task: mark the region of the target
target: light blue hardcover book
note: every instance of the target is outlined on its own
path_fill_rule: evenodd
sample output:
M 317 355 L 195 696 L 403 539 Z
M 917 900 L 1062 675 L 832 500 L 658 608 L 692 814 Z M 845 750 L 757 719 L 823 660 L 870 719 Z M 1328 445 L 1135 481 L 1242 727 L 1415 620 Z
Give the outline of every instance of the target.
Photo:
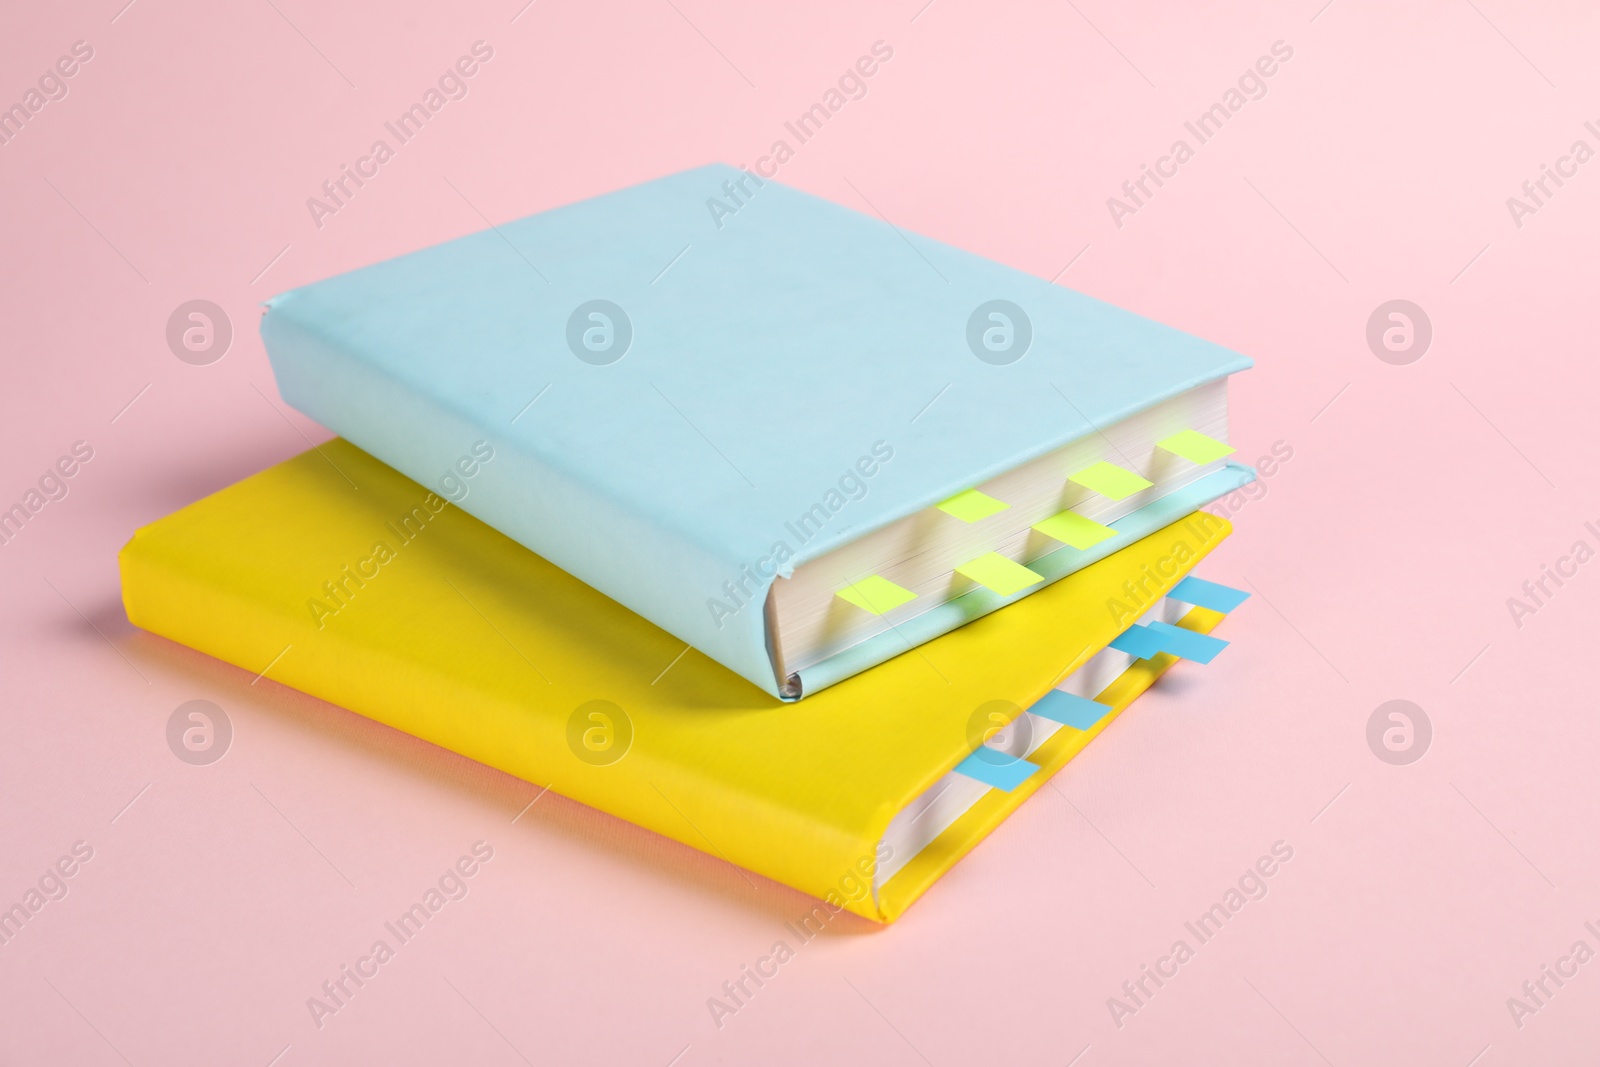
M 284 400 L 779 698 L 795 699 L 886 660 L 1109 554 L 1251 480 L 1252 470 L 1229 462 L 1226 376 L 1251 365 L 1246 357 L 1097 300 L 726 165 L 681 173 L 523 219 L 284 293 L 270 301 L 261 330 Z

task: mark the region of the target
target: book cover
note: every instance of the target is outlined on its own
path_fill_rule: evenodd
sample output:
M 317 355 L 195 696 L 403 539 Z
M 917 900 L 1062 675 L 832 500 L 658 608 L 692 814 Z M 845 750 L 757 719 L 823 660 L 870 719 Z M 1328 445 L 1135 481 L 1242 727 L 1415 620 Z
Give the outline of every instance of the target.
M 260 328 L 285 401 L 761 687 L 786 698 L 811 693 L 1009 602 L 1136 540 L 1251 480 L 1249 469 L 1190 452 L 1199 463 L 1157 446 L 1187 431 L 1226 441 L 1226 376 L 1250 365 L 1245 357 L 1143 317 L 823 200 L 722 165 L 699 168 L 533 216 L 287 292 L 271 300 Z M 957 568 L 991 550 L 1031 569 L 1040 581 L 1017 592 L 972 579 Z M 916 596 L 884 614 L 855 609 L 834 595 L 875 574 Z M 1089 549 L 1034 535 L 1035 523 L 1079 512 L 1111 533 Z M 940 511 L 939 505 L 980 486 L 1011 507 L 999 514 Z M 1080 485 L 1068 476 L 1107 462 L 1133 479 Z M 802 604 L 780 594 L 785 583 L 810 591 Z M 716 209 L 737 196 L 736 214 Z
M 1133 627 L 1230 531 L 1224 519 L 1192 515 L 1028 598 L 793 705 L 782 702 L 346 442 L 335 440 L 207 497 L 138 531 L 119 555 L 125 608 L 136 625 L 570 797 L 877 921 L 891 921 L 1175 661 L 1163 652 L 1132 660 L 1099 694 L 1104 717 L 1082 730 L 1062 725 L 1027 759 L 1040 769 L 1010 791 L 993 788 L 912 856 L 882 856 L 893 820 L 982 747 L 991 717 L 1016 721 Z M 1176 605 L 1196 636 L 1223 617 L 1202 607 Z M 882 885 L 873 880 L 881 860 L 896 870 Z

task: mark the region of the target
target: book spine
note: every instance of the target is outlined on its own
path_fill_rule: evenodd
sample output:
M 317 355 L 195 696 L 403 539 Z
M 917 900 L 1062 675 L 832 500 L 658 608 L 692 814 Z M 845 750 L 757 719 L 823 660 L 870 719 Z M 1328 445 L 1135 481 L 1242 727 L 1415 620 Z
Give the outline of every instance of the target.
M 556 673 L 548 691 L 543 685 L 509 687 L 504 677 L 473 654 L 472 628 L 449 624 L 448 567 L 415 581 L 406 599 L 420 608 L 406 626 L 418 649 L 409 653 L 390 625 L 367 616 L 318 631 L 309 614 L 277 592 L 277 584 L 238 578 L 264 571 L 280 583 L 296 569 L 267 550 L 257 557 L 222 550 L 192 530 L 174 534 L 168 518 L 138 531 L 117 556 L 124 609 L 134 626 L 241 668 L 248 677 L 285 685 L 528 782 L 572 800 L 821 898 L 835 886 L 854 858 L 871 849 L 811 808 L 793 806 L 753 785 L 707 768 L 697 749 L 684 750 L 638 735 L 626 760 L 594 766 L 570 754 L 569 709 L 580 707 L 588 686 L 598 681 L 588 669 Z M 870 896 L 849 902 L 851 911 L 882 922 Z M 248 520 L 234 515 L 235 528 Z M 638 713 L 649 705 L 631 702 Z
M 419 386 L 383 371 L 348 346 L 321 336 L 294 314 L 296 293 L 275 298 L 262 320 L 261 333 L 283 399 L 289 405 L 732 670 L 775 697 L 781 692 L 767 644 L 766 584 L 746 591 L 746 600 L 729 611 L 725 585 L 741 578 L 741 566 L 599 492 L 528 445 L 530 433 L 482 405 L 471 411 L 443 402 Z

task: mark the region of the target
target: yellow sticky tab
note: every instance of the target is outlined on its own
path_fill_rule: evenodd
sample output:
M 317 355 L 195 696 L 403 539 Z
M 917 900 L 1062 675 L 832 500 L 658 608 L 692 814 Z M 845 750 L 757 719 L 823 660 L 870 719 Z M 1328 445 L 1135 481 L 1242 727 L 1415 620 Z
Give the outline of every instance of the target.
M 916 598 L 916 594 L 878 575 L 872 575 L 836 592 L 839 598 L 874 615 L 881 615 Z
M 989 496 L 974 488 L 958 494 L 937 505 L 938 509 L 966 523 L 974 523 L 999 512 L 1008 509 L 1010 505 Z
M 1196 464 L 1207 464 L 1234 453 L 1235 449 L 1224 443 L 1192 429 L 1186 429 L 1155 443 L 1158 447 L 1179 456 Z
M 1032 528 L 1054 539 L 1077 549 L 1085 550 L 1114 535 L 1117 531 L 1070 511 L 1064 511 L 1033 525 Z
M 1069 481 L 1114 500 L 1121 500 L 1140 491 L 1151 487 L 1153 483 L 1134 472 L 1102 460 L 1069 476 Z
M 1002 595 L 1007 596 L 1043 581 L 1043 577 L 1028 568 L 996 552 L 989 552 L 955 568 L 956 572 Z

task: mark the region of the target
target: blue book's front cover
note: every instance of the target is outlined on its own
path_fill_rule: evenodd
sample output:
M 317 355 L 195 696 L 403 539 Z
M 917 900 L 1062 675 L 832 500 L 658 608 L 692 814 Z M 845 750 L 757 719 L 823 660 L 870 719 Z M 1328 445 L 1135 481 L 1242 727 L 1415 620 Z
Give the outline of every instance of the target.
M 762 614 L 771 580 L 806 561 L 1162 400 L 1251 365 L 1244 356 L 1083 295 L 731 167 L 715 164 L 586 200 L 294 290 L 272 300 L 261 328 L 285 401 L 766 689 L 777 693 Z

